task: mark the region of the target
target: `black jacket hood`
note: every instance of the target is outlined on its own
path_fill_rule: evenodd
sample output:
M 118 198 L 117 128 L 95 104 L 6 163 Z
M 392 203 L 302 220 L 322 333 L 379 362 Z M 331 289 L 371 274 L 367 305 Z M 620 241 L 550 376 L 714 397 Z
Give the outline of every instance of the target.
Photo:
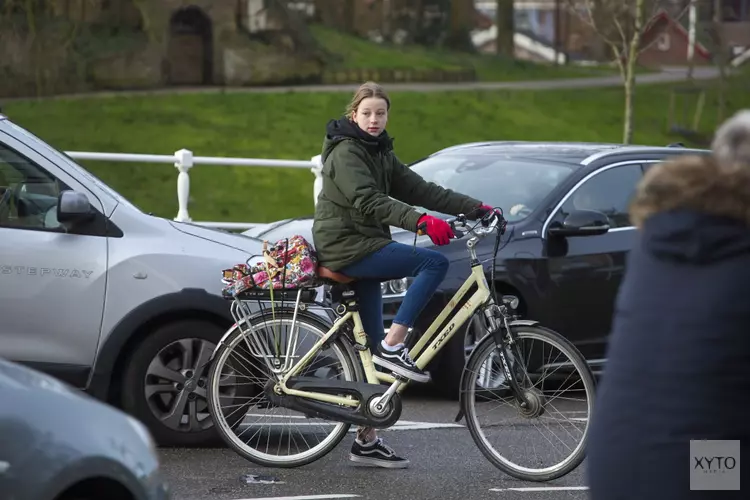
M 362 143 L 371 154 L 376 154 L 380 152 L 386 152 L 393 149 L 393 140 L 385 129 L 377 138 L 363 130 L 354 122 L 345 116 L 338 119 L 333 119 L 328 122 L 326 126 L 326 131 L 321 158 L 324 162 L 336 144 L 346 139 L 354 139 Z
M 750 255 L 750 228 L 738 220 L 726 217 L 715 216 L 691 210 L 677 210 L 657 214 L 646 221 L 643 228 L 642 245 L 645 250 L 660 259 L 697 264 L 704 264 L 742 255 Z
M 632 220 L 642 231 L 642 246 L 645 251 L 661 259 L 699 264 L 728 259 L 742 254 L 750 255 L 750 172 L 742 169 L 728 169 L 720 167 L 708 156 L 684 156 L 653 167 L 646 174 L 631 205 Z

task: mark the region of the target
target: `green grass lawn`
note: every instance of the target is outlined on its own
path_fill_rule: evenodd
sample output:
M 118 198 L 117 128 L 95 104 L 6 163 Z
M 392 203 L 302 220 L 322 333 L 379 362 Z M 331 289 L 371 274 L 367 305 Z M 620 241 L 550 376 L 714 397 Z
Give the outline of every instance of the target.
M 377 43 L 318 25 L 312 25 L 310 28 L 313 35 L 323 48 L 338 59 L 338 63 L 330 65 L 328 69 L 439 69 L 448 70 L 474 66 L 479 81 L 514 81 L 559 78 L 587 77 L 617 74 L 617 69 L 613 67 L 601 67 L 591 68 L 568 65 L 555 66 L 551 64 L 541 64 L 518 60 L 514 60 L 488 55 L 470 55 L 463 53 L 437 50 L 422 46 L 414 45 L 397 46 Z
M 63 150 L 132 153 L 171 154 L 182 148 L 191 149 L 195 155 L 265 158 L 308 159 L 320 152 L 326 120 L 340 115 L 350 97 L 348 93 L 243 93 L 237 94 L 175 95 L 13 102 L 3 108 L 8 117 Z M 410 162 L 442 148 L 462 142 L 486 140 L 564 140 L 621 142 L 622 133 L 622 92 L 620 88 L 555 91 L 503 91 L 430 93 L 400 92 L 392 93 L 393 107 L 388 130 L 395 138 L 396 152 L 404 162 Z M 311 213 L 313 176 L 308 170 L 248 167 L 196 166 L 191 171 L 190 213 L 194 220 L 265 222 Z M 176 169 L 169 165 L 111 164 L 85 161 L 85 166 L 143 209 L 172 219 L 177 213 Z M 666 132 L 670 86 L 640 86 L 636 98 L 636 143 L 663 145 L 680 139 Z M 742 88 L 736 84 L 730 96 L 730 112 L 750 105 L 747 79 Z M 713 94 L 709 94 L 700 127 L 709 134 L 717 125 Z

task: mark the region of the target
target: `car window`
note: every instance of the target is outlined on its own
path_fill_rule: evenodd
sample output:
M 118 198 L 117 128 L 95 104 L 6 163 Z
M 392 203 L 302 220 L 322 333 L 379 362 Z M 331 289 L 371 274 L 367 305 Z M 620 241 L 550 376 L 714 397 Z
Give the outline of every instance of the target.
M 80 165 L 66 153 L 57 149 L 33 134 L 29 131 L 12 122 L 8 121 L 10 128 L 19 134 L 24 136 L 27 141 L 30 139 L 31 147 L 37 150 L 42 149 L 42 153 L 52 156 L 56 160 L 62 161 L 65 164 L 65 168 L 72 169 L 79 175 L 86 177 L 86 180 L 96 185 L 98 188 L 107 193 L 119 202 L 129 206 L 135 210 L 142 211 L 136 205 L 116 191 L 97 177 L 91 172 Z
M 594 175 L 572 192 L 553 219 L 562 221 L 571 211 L 584 209 L 600 211 L 609 217 L 611 228 L 620 228 L 632 226 L 629 216 L 629 204 L 642 177 L 642 168 L 640 164 L 628 164 L 610 168 Z
M 435 155 L 410 167 L 426 180 L 457 192 L 470 196 L 497 207 L 502 207 L 507 220 L 514 222 L 528 217 L 554 189 L 572 173 L 573 167 L 567 163 L 528 157 L 513 158 L 499 155 L 468 153 Z M 434 215 L 448 215 L 427 211 Z M 421 211 L 423 207 L 416 207 Z
M 55 229 L 60 227 L 56 217 L 57 201 L 60 192 L 70 188 L 35 163 L 4 145 L 0 143 L 0 227 L 7 227 L 37 229 Z

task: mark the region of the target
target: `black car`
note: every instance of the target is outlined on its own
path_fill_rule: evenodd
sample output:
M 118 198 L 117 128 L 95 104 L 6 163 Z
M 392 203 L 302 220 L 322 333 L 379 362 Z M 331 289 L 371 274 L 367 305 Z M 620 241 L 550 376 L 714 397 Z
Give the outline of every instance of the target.
M 596 373 L 602 369 L 615 298 L 624 270 L 626 255 L 632 244 L 635 233 L 628 216 L 629 202 L 646 169 L 668 158 L 686 154 L 708 154 L 706 150 L 687 149 L 679 145 L 661 147 L 590 143 L 536 142 L 481 142 L 449 147 L 409 165 L 425 179 L 503 209 L 509 224 L 496 260 L 495 283 L 498 294 L 516 296 L 519 300 L 519 313 L 565 335 L 578 347 Z M 439 390 L 449 396 L 455 396 L 466 356 L 480 338 L 471 321 L 466 324 L 465 336 L 456 335 L 428 367 Z M 415 327 L 417 331 L 425 331 L 469 274 L 468 257 L 464 240 L 453 240 L 450 245 L 434 248 L 449 257 L 451 264 L 448 274 Z M 259 226 L 243 233 L 272 241 L 300 233 L 311 241 L 312 217 L 302 217 Z M 386 330 L 409 283 L 408 279 L 383 283 Z M 485 264 L 488 278 L 494 244 L 493 238 L 484 238 L 477 247 L 478 256 Z M 393 239 L 406 244 L 414 244 L 414 233 L 391 227 Z M 434 247 L 427 236 L 417 238 L 417 245 Z

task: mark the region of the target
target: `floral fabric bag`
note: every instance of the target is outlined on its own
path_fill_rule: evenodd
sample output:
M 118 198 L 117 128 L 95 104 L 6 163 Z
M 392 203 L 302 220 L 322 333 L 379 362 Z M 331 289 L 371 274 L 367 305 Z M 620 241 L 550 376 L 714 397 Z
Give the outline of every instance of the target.
M 263 245 L 263 260 L 259 263 L 252 266 L 243 263 L 236 265 L 232 268 L 223 270 L 223 277 L 222 281 L 225 285 L 222 292 L 225 297 L 234 297 L 243 292 L 250 289 L 295 289 L 315 286 L 318 261 L 314 248 L 305 238 L 299 235 L 295 235 L 290 238 L 281 239 L 269 247 L 266 241 Z

